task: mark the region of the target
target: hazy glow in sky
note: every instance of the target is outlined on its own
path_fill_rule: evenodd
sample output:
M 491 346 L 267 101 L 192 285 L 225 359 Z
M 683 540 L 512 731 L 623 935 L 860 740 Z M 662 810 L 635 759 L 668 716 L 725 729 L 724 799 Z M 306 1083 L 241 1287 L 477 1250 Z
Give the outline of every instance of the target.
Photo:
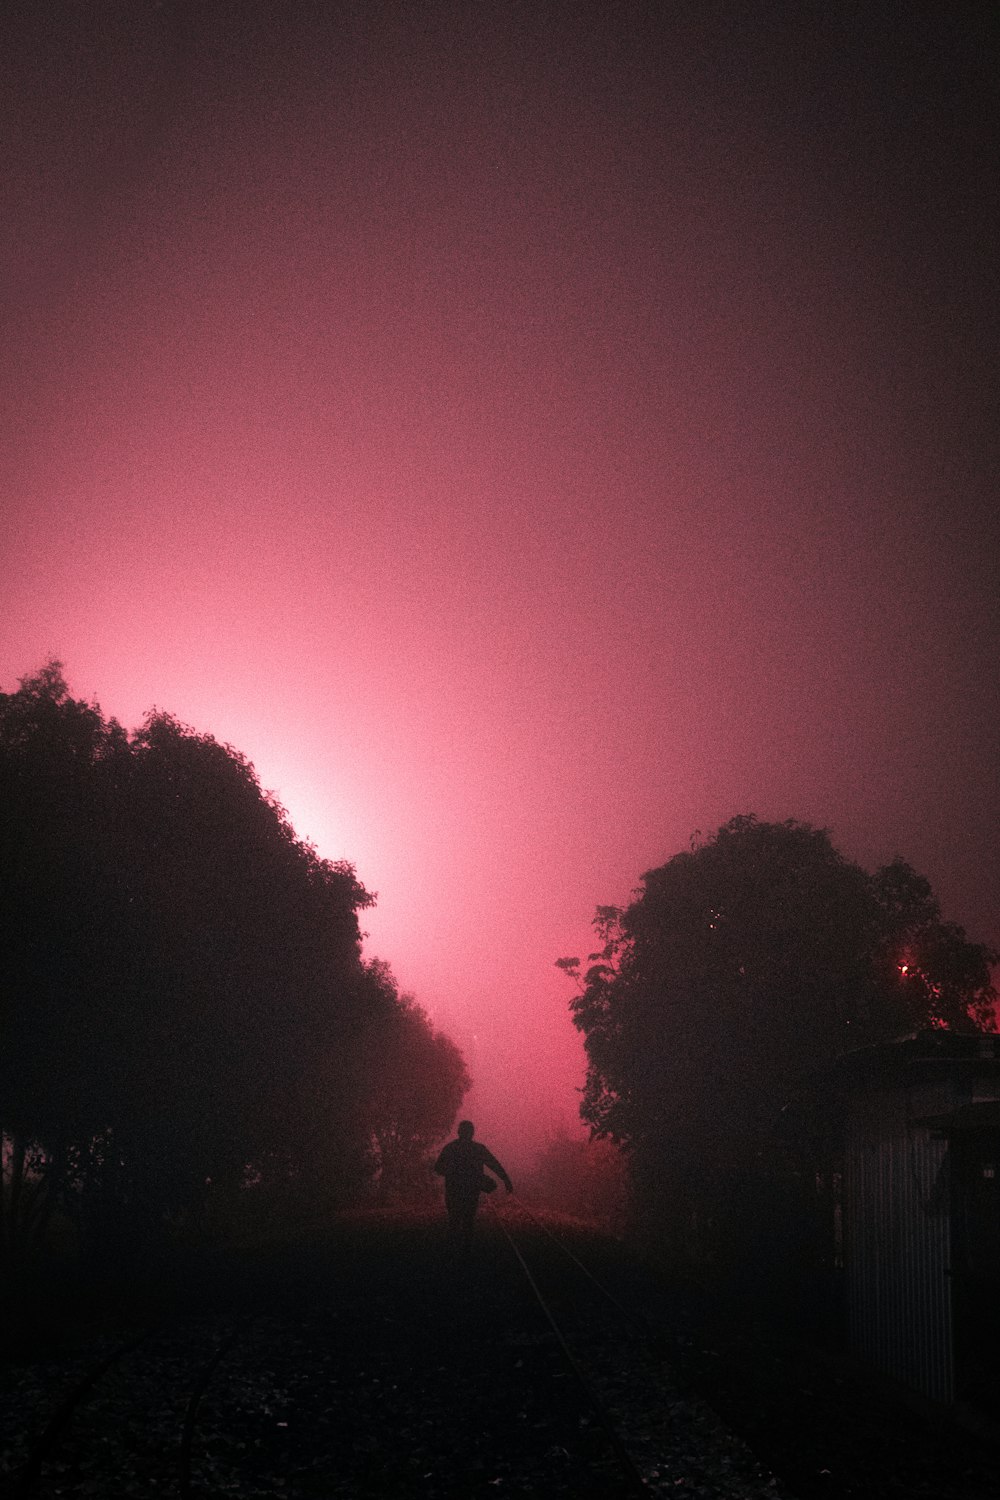
M 994 194 L 987 131 L 992 86 L 982 21 L 958 8 L 899 27 L 896 8 L 762 5 L 252 3 L 128 0 L 114 7 L 15 5 L 2 52 L 7 177 L 3 210 L 3 688 L 56 653 L 74 688 L 132 727 L 154 703 L 244 750 L 323 854 L 351 859 L 378 898 L 367 943 L 466 1048 L 477 1083 L 469 1108 L 497 1150 L 574 1114 L 582 1061 L 556 956 L 584 951 L 594 904 L 625 899 L 641 873 L 739 811 L 827 824 L 846 853 L 872 866 L 898 853 L 921 869 L 974 938 L 999 943 L 996 455 L 987 399 L 995 392 Z

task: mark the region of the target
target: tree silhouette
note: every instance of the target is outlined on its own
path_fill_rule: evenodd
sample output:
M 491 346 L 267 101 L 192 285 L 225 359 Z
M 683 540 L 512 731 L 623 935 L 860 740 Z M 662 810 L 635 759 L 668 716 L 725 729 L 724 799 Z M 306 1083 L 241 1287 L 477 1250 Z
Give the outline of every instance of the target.
M 146 1235 L 172 1223 L 195 1227 L 207 1206 L 237 1195 L 246 1179 L 295 1178 L 325 1207 L 356 1193 L 372 1170 L 372 1143 L 394 1086 L 402 1098 L 419 1093 L 423 1120 L 454 1116 L 466 1085 L 460 1055 L 362 959 L 358 915 L 372 900 L 349 863 L 325 861 L 294 833 L 281 806 L 261 789 L 253 765 L 238 752 L 158 711 L 131 737 L 96 706 L 73 700 L 55 661 L 10 694 L 0 694 L 0 892 L 6 917 L 0 947 L 4 980 L 0 1069 L 0 1130 L 7 1145 L 0 1242 L 9 1256 L 26 1251 L 58 1199 L 78 1216 L 87 1241 L 99 1251 L 110 1234 Z M 409 1072 L 422 1049 L 442 1062 L 436 1072 L 421 1060 L 416 1085 Z
M 105 986 L 94 980 L 105 935 L 112 875 L 105 847 L 105 809 L 110 788 L 124 776 L 129 750 L 126 734 L 115 722 L 105 723 L 96 707 L 69 699 L 58 662 L 52 662 L 12 695 L 0 695 L 0 876 L 4 916 L 0 967 L 3 977 L 2 1048 L 0 1052 L 0 1124 L 7 1147 L 6 1193 L 0 1194 L 2 1248 L 11 1250 L 43 1227 L 57 1189 L 70 1170 L 73 1150 L 106 1128 L 108 1070 L 101 1060 Z
M 995 1028 L 989 950 L 968 940 L 961 928 L 944 922 L 928 883 L 899 859 L 871 876 L 835 850 L 827 832 L 797 822 L 769 823 L 742 815 L 646 875 L 627 908 L 599 907 L 595 923 L 600 945 L 582 974 L 578 959 L 558 961 L 580 986 L 571 1006 L 575 1023 L 584 1034 L 589 1065 L 581 1113 L 594 1132 L 629 1145 L 648 1192 L 677 1202 L 705 1197 L 706 1185 L 758 1165 L 782 1107 L 806 1077 L 845 1050 L 930 1025 L 969 1031 Z

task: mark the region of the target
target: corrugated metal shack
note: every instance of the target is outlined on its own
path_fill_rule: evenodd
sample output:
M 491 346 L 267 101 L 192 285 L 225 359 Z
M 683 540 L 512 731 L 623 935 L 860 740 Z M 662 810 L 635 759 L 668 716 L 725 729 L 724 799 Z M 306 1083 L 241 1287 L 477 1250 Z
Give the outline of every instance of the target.
M 845 1303 L 850 1347 L 873 1366 L 932 1400 L 992 1408 L 1000 1395 L 997 1372 L 1000 1337 L 1000 1038 L 933 1030 L 844 1056 L 836 1072 L 844 1108 L 843 1205 Z

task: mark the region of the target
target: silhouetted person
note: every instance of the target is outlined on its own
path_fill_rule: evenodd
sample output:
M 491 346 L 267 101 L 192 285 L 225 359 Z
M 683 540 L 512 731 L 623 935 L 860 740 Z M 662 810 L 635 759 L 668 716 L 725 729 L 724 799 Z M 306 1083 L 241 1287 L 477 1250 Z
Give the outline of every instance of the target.
M 470 1247 L 474 1221 L 481 1192 L 494 1191 L 496 1184 L 485 1172 L 488 1167 L 505 1185 L 508 1193 L 513 1192 L 513 1185 L 504 1168 L 484 1145 L 473 1140 L 474 1124 L 467 1120 L 459 1123 L 457 1137 L 444 1146 L 435 1164 L 435 1172 L 445 1178 L 445 1201 L 449 1223 L 449 1244 L 466 1252 Z

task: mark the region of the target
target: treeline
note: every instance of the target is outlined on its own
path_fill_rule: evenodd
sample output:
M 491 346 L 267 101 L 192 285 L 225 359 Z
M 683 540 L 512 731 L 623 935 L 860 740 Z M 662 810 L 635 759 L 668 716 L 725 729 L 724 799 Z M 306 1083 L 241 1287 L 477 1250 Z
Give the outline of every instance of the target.
M 554 1212 L 578 1219 L 616 1234 L 622 1233 L 628 1225 L 627 1175 L 622 1155 L 611 1140 L 604 1138 L 578 1136 L 563 1129 L 553 1132 L 540 1149 L 530 1169 L 519 1174 L 518 1191 L 522 1197 Z
M 469 1083 L 461 1053 L 396 986 L 387 965 L 362 959 L 359 915 L 373 900 L 347 862 L 329 862 L 296 836 L 281 805 L 261 788 L 252 764 L 239 752 L 156 711 L 132 734 L 91 704 L 72 698 L 57 662 L 0 697 L 0 965 L 3 987 L 0 1047 L 0 1123 L 4 1160 L 0 1246 L 7 1261 L 24 1258 L 54 1224 L 71 1225 L 90 1252 L 171 1232 L 197 1234 L 208 1222 L 270 1193 L 322 1211 L 369 1195 L 420 1191 L 428 1150 L 448 1132 Z
M 803 1262 L 830 1256 L 838 1177 L 838 1106 L 830 1067 L 843 1053 L 930 1027 L 965 1032 L 997 1029 L 991 967 L 999 957 L 944 919 L 928 882 L 900 859 L 871 874 L 839 853 L 826 831 L 792 820 L 773 824 L 742 815 L 644 875 L 628 906 L 597 908 L 597 948 L 584 963 L 574 957 L 557 961 L 578 983 L 571 1013 L 585 1040 L 588 1068 L 581 1113 L 596 1138 L 617 1142 L 629 1165 L 632 1221 L 676 1260 L 742 1268 L 746 1277 L 782 1276 L 794 1254 Z

